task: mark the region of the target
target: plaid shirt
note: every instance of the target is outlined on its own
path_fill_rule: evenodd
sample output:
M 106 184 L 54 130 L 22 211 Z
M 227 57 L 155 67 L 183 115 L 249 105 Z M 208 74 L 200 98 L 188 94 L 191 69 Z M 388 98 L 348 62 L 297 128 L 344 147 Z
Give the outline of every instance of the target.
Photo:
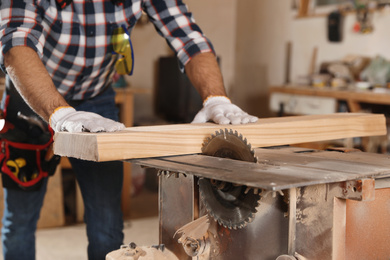
M 0 63 L 4 71 L 4 64 L 3 55 L 14 46 L 28 46 L 32 48 L 39 54 L 59 92 L 68 100 L 82 100 L 95 96 L 105 89 L 111 82 L 116 55 L 112 54 L 112 47 L 110 43 L 112 33 L 115 28 L 123 24 L 127 26 L 130 33 L 142 13 L 142 9 L 146 12 L 158 31 L 167 41 L 170 47 L 176 52 L 181 68 L 195 55 L 201 52 L 211 52 L 213 48 L 209 40 L 203 35 L 186 6 L 181 0 L 128 0 L 122 5 L 115 5 L 109 0 L 74 0 L 72 4 L 61 10 L 57 8 L 55 0 L 2 0 L 1 5 L 1 15 L 0 40 L 2 55 L 0 55 Z

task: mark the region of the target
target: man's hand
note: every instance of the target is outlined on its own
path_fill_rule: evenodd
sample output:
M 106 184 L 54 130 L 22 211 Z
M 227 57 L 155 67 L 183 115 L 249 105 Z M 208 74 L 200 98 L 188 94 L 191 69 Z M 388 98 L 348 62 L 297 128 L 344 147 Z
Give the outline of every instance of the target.
M 123 124 L 101 116 L 95 113 L 88 112 L 78 111 L 71 107 L 58 107 L 51 116 L 49 121 L 50 125 L 54 131 L 83 132 L 112 132 L 121 130 L 125 128 Z
M 231 102 L 227 97 L 223 96 L 212 96 L 207 98 L 203 104 L 203 108 L 199 111 L 192 122 L 193 123 L 204 123 L 211 120 L 219 124 L 243 124 L 256 122 L 258 119 L 257 117 L 249 115 Z

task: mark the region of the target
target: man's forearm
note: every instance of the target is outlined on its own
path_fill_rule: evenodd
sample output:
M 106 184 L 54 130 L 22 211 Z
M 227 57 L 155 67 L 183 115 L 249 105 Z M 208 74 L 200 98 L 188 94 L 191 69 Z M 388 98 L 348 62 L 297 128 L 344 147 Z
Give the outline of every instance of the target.
M 5 54 L 4 59 L 5 66 L 8 74 L 12 80 L 16 88 L 24 99 L 33 110 L 45 120 L 48 121 L 50 116 L 57 107 L 69 105 L 67 103 L 57 90 L 54 85 L 51 78 L 37 53 L 29 47 L 19 46 L 14 47 Z
M 214 54 L 209 52 L 210 53 L 203 53 L 199 54 L 192 58 L 190 62 L 185 66 L 185 70 L 188 77 L 201 96 L 203 100 L 212 95 L 215 96 L 226 96 L 223 80 L 216 58 Z

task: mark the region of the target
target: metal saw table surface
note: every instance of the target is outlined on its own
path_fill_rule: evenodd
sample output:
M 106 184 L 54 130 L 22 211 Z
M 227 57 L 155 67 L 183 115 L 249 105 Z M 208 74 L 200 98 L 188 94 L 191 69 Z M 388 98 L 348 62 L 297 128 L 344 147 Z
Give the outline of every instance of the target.
M 377 179 L 390 177 L 390 163 L 389 156 L 385 155 L 366 153 L 356 151 L 350 152 L 332 151 L 323 151 L 294 147 L 287 147 L 261 148 L 255 149 L 255 154 L 258 158 L 258 163 L 248 162 L 207 156 L 198 154 L 141 159 L 130 160 L 130 162 L 167 171 L 194 175 L 199 177 L 210 178 L 268 190 L 281 190 L 295 187 L 299 187 L 367 178 L 372 178 Z
M 254 219 L 243 228 L 229 229 L 221 225 L 217 225 L 215 219 L 211 220 L 213 238 L 206 255 L 202 255 L 200 259 L 227 260 L 234 259 L 322 259 L 326 260 L 353 259 L 382 259 L 390 253 L 388 242 L 390 238 L 390 226 L 386 220 L 390 215 L 390 210 L 386 206 L 390 197 L 390 161 L 388 155 L 363 152 L 343 149 L 317 150 L 288 146 L 254 149 L 257 163 L 207 156 L 198 154 L 130 160 L 130 162 L 169 172 L 160 176 L 159 198 L 160 220 L 160 243 L 164 244 L 181 259 L 190 259 L 174 236 L 179 228 L 207 213 L 212 214 L 216 207 L 207 208 L 200 197 L 199 178 L 207 178 L 242 185 L 261 190 L 261 195 Z M 172 175 L 176 177 L 167 178 Z M 297 258 L 293 256 L 304 256 Z

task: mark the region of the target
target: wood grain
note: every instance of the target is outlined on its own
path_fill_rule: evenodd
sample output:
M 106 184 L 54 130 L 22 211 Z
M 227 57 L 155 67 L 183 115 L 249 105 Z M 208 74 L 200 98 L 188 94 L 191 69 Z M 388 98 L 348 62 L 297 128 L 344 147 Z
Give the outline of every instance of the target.
M 386 134 L 386 124 L 384 115 L 376 114 L 350 113 L 338 113 L 337 114 L 306 116 L 298 116 L 260 119 L 255 123 L 243 125 L 219 125 L 211 123 L 199 124 L 186 124 L 140 127 L 131 127 L 119 132 L 109 133 L 77 133 L 59 132 L 55 134 L 54 152 L 59 155 L 95 161 L 104 161 L 154 157 L 196 153 L 200 153 L 202 145 L 205 139 L 221 129 L 231 129 L 243 135 L 253 147 L 267 147 L 271 146 L 339 139 L 343 138 L 367 136 L 377 136 Z

